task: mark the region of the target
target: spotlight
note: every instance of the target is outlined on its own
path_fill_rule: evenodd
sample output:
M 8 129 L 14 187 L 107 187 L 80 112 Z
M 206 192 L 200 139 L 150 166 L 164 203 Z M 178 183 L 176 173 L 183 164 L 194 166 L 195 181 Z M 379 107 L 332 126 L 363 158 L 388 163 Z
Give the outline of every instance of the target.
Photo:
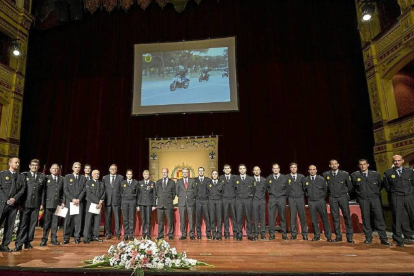
M 13 41 L 11 45 L 12 45 L 12 52 L 15 57 L 16 55 L 16 57 L 21 55 L 20 49 L 20 45 L 17 41 Z
M 373 16 L 375 11 L 375 7 L 374 4 L 370 3 L 366 3 L 362 8 L 362 19 L 363 21 L 367 21 L 371 20 L 372 16 Z

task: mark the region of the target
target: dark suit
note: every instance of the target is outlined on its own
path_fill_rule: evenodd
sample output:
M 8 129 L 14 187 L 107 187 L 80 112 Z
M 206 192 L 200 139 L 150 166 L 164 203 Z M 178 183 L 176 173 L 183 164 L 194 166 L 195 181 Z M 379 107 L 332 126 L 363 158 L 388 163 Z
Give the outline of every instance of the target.
M 167 218 L 168 224 L 168 234 L 169 238 L 173 238 L 174 234 L 174 222 L 173 209 L 174 211 L 173 201 L 176 195 L 175 183 L 172 179 L 168 178 L 168 180 L 165 180 L 166 183 L 164 187 L 163 183 L 163 179 L 159 179 L 156 183 L 155 188 L 156 197 L 157 201 L 157 207 L 158 229 L 158 238 L 164 238 L 164 214 Z
M 86 215 L 88 211 L 88 210 L 85 209 L 87 208 L 83 208 L 82 211 L 81 232 L 81 236 L 83 236 L 85 225 L 85 221 Z M 84 175 L 86 181 L 92 180 L 92 176 L 90 175 L 88 176 Z M 85 197 L 82 201 L 82 206 L 86 206 L 87 202 Z M 93 235 L 92 231 L 90 234 L 91 235 Z
M 138 180 L 132 179 L 130 185 L 127 180 L 123 180 L 121 183 L 122 210 L 123 217 L 124 233 L 124 237 L 132 239 L 134 235 L 135 221 L 136 209 L 138 202 L 139 185 Z
M 180 229 L 182 237 L 186 237 L 187 233 L 186 224 L 186 219 L 188 216 L 189 228 L 189 233 L 190 237 L 194 237 L 195 228 L 195 224 L 194 220 L 195 214 L 196 196 L 195 191 L 196 193 L 196 187 L 195 180 L 187 177 L 187 182 L 188 188 L 185 187 L 184 178 L 177 180 L 176 187 L 176 194 L 178 197 L 178 204 L 180 219 Z
M 255 190 L 254 187 L 254 178 L 250 176 L 246 175 L 244 180 L 240 177 L 242 176 L 238 175 L 235 177 L 236 187 L 236 204 L 237 226 L 237 236 L 240 240 L 243 234 L 242 230 L 243 220 L 243 216 L 246 220 L 246 232 L 248 237 L 252 238 L 253 233 L 252 228 L 252 223 L 251 219 L 252 215 L 252 202 Z
M 364 233 L 366 237 L 366 240 L 371 241 L 372 239 L 371 214 L 373 215 L 374 223 L 375 228 L 381 240 L 387 241 L 386 228 L 382 206 L 381 200 L 381 196 L 382 182 L 380 174 L 378 172 L 369 170 L 366 177 L 361 171 L 356 171 L 351 175 L 352 183 L 357 195 L 357 201 L 360 207 L 362 216 Z
M 287 176 L 280 174 L 276 179 L 272 173 L 267 179 L 267 187 L 269 198 L 268 206 L 268 210 L 269 222 L 268 220 L 270 238 L 275 236 L 275 226 L 277 214 L 279 213 L 281 228 L 283 237 L 287 237 L 286 230 L 286 203 L 288 184 L 288 180 Z
M 265 238 L 265 230 L 266 226 L 265 222 L 266 206 L 266 199 L 267 183 L 265 177 L 260 177 L 258 182 L 255 175 L 254 180 L 255 191 L 253 199 L 252 215 L 253 219 L 253 234 L 255 238 L 258 238 L 259 233 L 259 229 L 258 225 L 260 224 L 260 230 L 261 238 Z
M 309 211 L 311 216 L 312 223 L 314 231 L 314 238 L 320 238 L 320 231 L 318 219 L 318 213 L 321 218 L 323 223 L 324 231 L 325 236 L 328 240 L 331 239 L 331 230 L 329 222 L 328 217 L 325 199 L 327 192 L 327 185 L 326 180 L 322 177 L 317 174 L 312 182 L 310 175 L 303 179 L 303 184 L 308 200 Z
M 92 179 L 87 181 L 85 185 L 86 195 L 86 209 L 87 211 L 85 221 L 85 226 L 83 236 L 83 240 L 89 240 L 89 236 L 92 231 L 94 239 L 99 237 L 99 230 L 101 214 L 96 214 L 89 212 L 90 206 L 93 203 L 98 205 L 100 201 L 104 201 L 105 197 L 105 190 L 104 185 L 101 181 Z
M 211 179 L 207 177 L 204 177 L 202 182 L 199 177 L 194 178 L 194 179 L 196 183 L 196 224 L 197 236 L 200 237 L 201 235 L 201 217 L 203 213 L 205 223 L 206 225 L 206 232 L 208 236 L 209 237 L 210 237 L 211 227 L 210 225 L 210 221 L 208 209 L 208 195 L 209 197 L 208 190 L 208 186 L 211 182 Z
M 307 237 L 308 233 L 308 228 L 306 222 L 306 215 L 305 206 L 304 191 L 303 180 L 305 177 L 301 174 L 296 174 L 296 179 L 290 174 L 287 175 L 288 179 L 288 199 L 290 211 L 291 227 L 291 235 L 296 238 L 297 233 L 297 229 L 296 225 L 297 221 L 297 215 L 299 215 L 303 237 Z
M 121 201 L 121 183 L 124 179 L 122 175 L 116 174 L 115 176 L 114 183 L 111 184 L 112 175 L 109 174 L 103 177 L 103 181 L 106 193 L 105 208 L 105 226 L 106 236 L 111 236 L 111 222 L 112 214 L 113 212 L 115 223 L 115 235 L 120 237 L 120 223 Z
M 342 238 L 342 233 L 340 227 L 340 215 L 339 210 L 341 210 L 346 227 L 346 236 L 347 240 L 352 240 L 353 236 L 353 228 L 350 214 L 349 201 L 349 194 L 352 189 L 351 177 L 349 175 L 346 171 L 338 170 L 337 176 L 333 176 L 332 171 L 328 171 L 323 174 L 323 176 L 326 180 L 328 184 L 329 201 L 333 222 L 334 220 L 335 232 L 337 238 Z
M 237 232 L 236 221 L 235 195 L 235 175 L 229 175 L 227 180 L 227 175 L 223 175 L 219 177 L 219 181 L 223 183 L 223 211 L 224 229 L 224 233 L 225 237 L 229 237 L 230 233 L 230 225 L 229 220 L 231 217 L 231 221 L 233 228 L 233 236 L 235 237 Z
M 33 177 L 31 172 L 25 172 L 21 174 L 24 176 L 26 183 L 26 190 L 22 198 L 23 211 L 21 216 L 19 228 L 15 243 L 16 243 L 16 247 L 24 244 L 28 244 L 33 241 L 34 237 L 35 228 L 37 224 L 39 212 L 40 205 L 42 204 L 43 190 L 45 185 L 46 179 L 45 175 L 37 172 L 33 174 Z
M 139 181 L 138 202 L 140 209 L 142 221 L 142 234 L 143 238 L 151 238 L 151 221 L 152 207 L 155 206 L 156 199 L 155 186 L 155 182 L 149 179 L 147 185 L 144 180 Z
M 83 175 L 78 175 L 77 181 L 73 173 L 65 176 L 64 181 L 64 188 L 65 204 L 69 209 L 65 219 L 64 228 L 64 240 L 69 241 L 70 237 L 70 233 L 72 221 L 74 222 L 75 231 L 74 234 L 75 239 L 79 239 L 80 237 L 82 215 L 82 211 L 84 207 L 82 201 L 85 196 L 85 186 L 86 180 Z M 75 215 L 70 215 L 70 203 L 74 199 L 79 199 L 79 214 Z
M 57 235 L 58 223 L 59 217 L 54 215 L 55 212 L 58 205 L 60 205 L 64 202 L 63 189 L 63 177 L 57 176 L 55 181 L 52 175 L 48 175 L 46 178 L 46 183 L 43 194 L 43 197 L 44 217 L 43 236 L 42 241 L 47 241 L 51 229 L 51 240 L 57 242 Z
M 213 234 L 214 238 L 218 239 L 221 238 L 222 232 L 222 224 L 223 202 L 223 183 L 217 179 L 216 181 L 212 180 L 211 181 L 207 188 L 208 188 L 209 201 L 208 205 L 210 222 L 210 227 Z
M 13 173 L 9 170 L 0 172 L 0 212 L 1 216 L 0 221 L 0 225 L 4 225 L 4 230 L 2 243 L 1 247 L 7 247 L 11 241 L 14 228 L 15 220 L 17 213 L 20 199 L 24 193 L 26 189 L 26 183 L 23 175 L 18 174 L 18 172 Z M 10 198 L 13 198 L 17 201 L 12 205 L 8 205 L 7 202 Z
M 403 214 L 408 212 L 408 218 L 412 225 L 414 225 L 414 171 L 410 168 L 402 167 L 401 175 L 400 176 L 395 168 L 389 169 L 385 171 L 384 176 L 383 183 L 384 187 L 390 196 L 389 195 L 393 216 L 393 234 L 394 239 L 399 243 L 403 243 L 402 236 L 403 229 L 402 231 L 403 218 L 407 216 Z

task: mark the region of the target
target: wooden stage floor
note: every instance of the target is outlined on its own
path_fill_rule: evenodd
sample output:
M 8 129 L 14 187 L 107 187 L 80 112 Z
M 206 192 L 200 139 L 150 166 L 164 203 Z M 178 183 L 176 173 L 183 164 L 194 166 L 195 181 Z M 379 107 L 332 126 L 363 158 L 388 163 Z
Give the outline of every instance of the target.
M 279 233 L 274 241 L 250 241 L 245 238 L 240 242 L 232 240 L 210 241 L 204 237 L 200 240 L 193 241 L 189 240 L 179 241 L 177 237 L 170 242 L 171 246 L 176 247 L 179 252 L 186 251 L 189 257 L 214 265 L 214 267 L 197 267 L 190 271 L 180 270 L 180 274 L 217 274 L 226 273 L 234 275 L 241 273 L 312 273 L 341 273 L 345 272 L 356 273 L 365 273 L 369 272 L 377 274 L 381 273 L 414 273 L 414 245 L 407 245 L 403 248 L 381 246 L 376 236 L 372 245 L 364 245 L 364 235 L 356 234 L 354 238 L 356 243 L 351 245 L 345 242 L 337 243 L 328 243 L 323 238 L 320 242 L 303 241 L 303 239 L 283 241 Z M 61 269 L 69 268 L 70 272 L 83 274 L 82 261 L 105 253 L 111 244 L 119 243 L 115 239 L 76 245 L 72 239 L 69 245 L 39 247 L 41 229 L 37 229 L 33 245 L 34 249 L 10 253 L 0 253 L 0 275 L 6 275 L 4 270 L 10 269 L 16 272 L 22 269 L 28 272 L 32 267 L 36 271 L 51 272 L 66 271 Z M 60 242 L 62 238 L 61 229 L 58 233 Z M 94 269 L 88 269 L 85 271 L 93 273 Z M 13 243 L 9 248 L 15 248 Z

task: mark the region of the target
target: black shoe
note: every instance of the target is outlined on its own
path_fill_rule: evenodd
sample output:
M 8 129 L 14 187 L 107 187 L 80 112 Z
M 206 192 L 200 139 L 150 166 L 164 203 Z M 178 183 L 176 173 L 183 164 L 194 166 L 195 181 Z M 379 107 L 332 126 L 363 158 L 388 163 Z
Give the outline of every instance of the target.
M 56 241 L 57 240 L 53 240 L 52 239 L 51 244 L 56 245 L 60 245 L 60 242 Z
M 123 241 L 128 241 L 128 236 L 124 236 Z
M 186 238 L 186 236 L 182 236 L 178 239 L 181 240 L 185 240 Z
M 248 236 L 248 240 L 253 241 L 254 241 L 254 238 L 250 236 Z
M 233 235 L 233 240 L 237 240 L 237 235 Z
M 285 240 L 289 240 L 289 239 L 286 235 L 282 235 L 282 239 Z
M 83 242 L 84 244 L 88 244 L 91 242 L 87 239 L 84 239 Z M 76 241 L 75 240 L 75 242 L 76 242 Z
M 75 244 L 80 244 L 81 243 L 80 239 L 75 239 Z
M 392 246 L 393 244 L 387 240 L 381 240 L 381 244 L 384 245 L 388 246 Z
M 151 236 L 148 235 L 146 236 L 147 240 L 151 240 Z
M 210 240 L 212 239 L 210 235 L 207 235 L 207 239 Z
M 229 235 L 225 235 L 224 238 L 226 239 L 230 239 L 230 236 Z
M 0 249 L 1 252 L 12 252 L 12 250 L 7 246 L 1 246 Z
M 195 236 L 190 236 L 190 240 L 195 240 Z
M 116 238 L 116 240 L 120 240 L 121 239 L 120 235 L 117 235 Z
M 175 239 L 173 238 L 175 237 L 170 236 L 169 239 L 170 241 Z
M 29 243 L 25 245 L 25 249 L 33 249 L 33 246 Z
M 197 235 L 197 239 L 201 239 L 201 235 Z
M 130 236 L 129 239 L 130 241 L 134 241 L 134 237 L 132 236 Z
M 272 234 L 269 238 L 269 240 L 274 240 L 275 238 L 274 234 L 273 236 Z
M 23 248 L 23 247 L 21 244 L 20 246 L 16 246 L 13 250 L 13 252 L 17 252 L 22 250 Z M 9 249 L 10 250 L 5 252 L 8 252 L 12 250 Z
M 354 244 L 355 242 L 351 239 L 347 239 L 347 243 Z
M 222 240 L 222 237 L 220 236 L 216 239 L 220 241 Z
M 337 241 L 330 238 L 328 238 L 327 241 L 330 242 L 335 242 Z
M 260 239 L 263 240 L 267 240 L 266 236 L 263 235 L 263 237 L 262 235 Z
M 405 246 L 403 242 L 398 242 L 397 240 L 396 246 L 399 247 L 404 247 Z
M 303 240 L 308 240 L 308 236 L 303 236 Z
M 297 238 L 297 236 L 291 236 L 290 239 L 292 240 L 296 240 Z
M 99 237 L 95 237 L 91 239 L 91 241 L 100 242 L 104 241 L 103 240 L 98 238 Z
M 106 240 L 108 240 L 112 238 L 113 237 L 109 234 L 106 235 Z
M 63 244 L 69 244 L 69 240 L 65 240 L 64 239 Z
M 312 238 L 311 242 L 312 241 L 320 241 L 320 237 L 316 237 Z
M 155 240 L 157 241 L 162 240 L 165 238 L 163 237 L 158 236 Z
M 341 242 L 342 241 L 342 237 L 341 236 L 337 236 L 334 241 L 337 242 Z
M 409 244 L 414 244 L 414 239 L 408 238 L 404 238 L 403 241 L 404 243 Z
M 372 239 L 366 239 L 364 242 L 364 244 L 372 244 Z
M 42 240 L 42 242 L 40 244 L 41 247 L 43 247 L 47 245 L 47 241 Z

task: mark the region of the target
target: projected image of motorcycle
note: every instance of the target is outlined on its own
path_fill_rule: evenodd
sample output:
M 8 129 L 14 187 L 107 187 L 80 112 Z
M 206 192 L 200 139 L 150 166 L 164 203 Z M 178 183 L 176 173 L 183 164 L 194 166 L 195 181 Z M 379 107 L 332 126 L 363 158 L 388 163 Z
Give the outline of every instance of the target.
M 203 80 L 208 81 L 210 76 L 208 72 L 209 71 L 208 68 L 203 68 L 200 74 L 199 78 L 199 82 L 202 82 Z
M 170 91 L 174 91 L 178 88 L 182 88 L 186 89 L 188 88 L 190 83 L 190 79 L 187 76 L 187 74 L 188 70 L 184 69 L 180 69 L 180 71 L 174 76 L 173 81 L 170 85 Z

